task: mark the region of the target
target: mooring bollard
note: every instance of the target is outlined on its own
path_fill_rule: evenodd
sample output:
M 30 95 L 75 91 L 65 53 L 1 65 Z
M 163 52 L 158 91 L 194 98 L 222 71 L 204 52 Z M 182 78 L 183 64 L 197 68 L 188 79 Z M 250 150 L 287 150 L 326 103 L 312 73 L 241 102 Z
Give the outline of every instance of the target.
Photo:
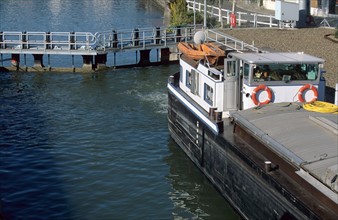
M 217 107 L 210 107 L 209 110 L 209 115 L 214 121 L 216 119 L 215 112 L 217 109 Z
M 266 172 L 271 172 L 272 168 L 271 163 L 271 161 L 265 161 L 265 168 Z
M 168 79 L 169 83 L 174 84 L 175 81 L 174 76 L 169 76 L 169 81 Z
M 215 118 L 216 122 L 222 121 L 222 111 L 215 111 Z

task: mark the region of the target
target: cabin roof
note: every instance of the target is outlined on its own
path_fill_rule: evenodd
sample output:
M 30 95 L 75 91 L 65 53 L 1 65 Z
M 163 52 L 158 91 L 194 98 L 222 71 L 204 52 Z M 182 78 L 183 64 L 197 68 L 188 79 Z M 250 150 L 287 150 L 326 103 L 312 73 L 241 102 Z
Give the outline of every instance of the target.
M 338 119 L 337 114 L 330 114 L 307 111 L 300 107 L 300 104 L 279 103 L 266 105 L 259 109 L 254 108 L 239 112 L 233 113 L 235 120 L 247 129 L 258 139 L 264 143 L 268 147 L 286 160 L 304 170 L 312 176 L 337 193 L 338 187 L 337 173 L 338 169 L 338 138 L 337 133 Z
M 246 61 L 249 63 L 253 63 L 257 64 L 262 63 L 262 64 L 275 63 L 291 63 L 289 64 L 296 63 L 294 64 L 301 63 L 324 63 L 323 59 L 299 52 L 298 53 L 294 52 L 280 52 L 276 53 L 231 53 L 232 56 Z

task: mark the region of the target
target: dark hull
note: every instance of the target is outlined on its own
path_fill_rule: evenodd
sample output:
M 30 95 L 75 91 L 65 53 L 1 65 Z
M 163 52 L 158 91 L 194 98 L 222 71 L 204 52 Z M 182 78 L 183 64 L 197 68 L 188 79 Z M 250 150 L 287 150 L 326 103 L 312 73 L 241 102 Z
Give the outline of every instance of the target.
M 216 134 L 198 117 L 192 112 L 173 94 L 169 91 L 168 116 L 170 134 L 175 141 L 195 164 L 208 178 L 220 192 L 244 218 L 249 219 L 319 219 L 323 217 L 314 212 L 291 194 L 288 189 L 291 181 L 287 180 L 288 185 L 284 185 L 276 180 L 282 173 L 275 174 L 278 176 L 270 175 L 264 171 L 264 167 L 256 164 L 255 160 L 263 157 L 258 152 L 251 150 L 245 142 L 240 138 L 233 134 L 234 125 L 229 122 L 224 122 L 224 132 L 221 134 Z M 281 178 L 287 179 L 287 177 L 280 177 Z M 295 184 L 290 186 L 294 188 Z

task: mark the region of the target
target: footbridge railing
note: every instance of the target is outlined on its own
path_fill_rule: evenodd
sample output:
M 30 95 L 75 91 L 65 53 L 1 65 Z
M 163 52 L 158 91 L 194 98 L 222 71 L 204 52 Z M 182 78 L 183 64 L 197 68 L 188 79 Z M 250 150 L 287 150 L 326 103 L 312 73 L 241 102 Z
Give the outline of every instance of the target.
M 139 28 L 131 30 L 125 30 L 101 32 L 95 34 L 97 41 L 98 49 L 106 51 L 107 50 L 121 50 L 133 48 L 141 49 L 145 49 L 155 47 L 165 47 L 169 45 L 173 45 L 178 42 L 187 41 L 192 41 L 194 36 L 195 32 L 202 29 L 202 25 L 195 25 L 197 26 L 189 25 L 191 26 L 177 27 L 163 27 L 143 28 Z
M 0 53 L 37 54 L 74 54 L 81 55 L 100 53 L 115 52 L 121 50 L 135 50 L 167 47 L 169 45 L 174 45 L 178 42 L 185 41 L 191 41 L 196 31 L 201 29 L 201 25 L 197 26 L 171 27 L 161 27 L 143 28 L 120 30 L 115 30 L 92 33 L 88 32 L 18 32 L 8 31 L 0 32 Z
M 34 51 L 40 51 L 53 50 L 57 51 L 78 50 L 89 50 L 93 48 L 96 43 L 96 36 L 89 32 L 13 32 L 10 31 L 6 32 L 0 32 L 0 49 L 3 54 L 7 50 L 15 50 L 20 51 L 24 50 L 28 53 L 34 53 Z

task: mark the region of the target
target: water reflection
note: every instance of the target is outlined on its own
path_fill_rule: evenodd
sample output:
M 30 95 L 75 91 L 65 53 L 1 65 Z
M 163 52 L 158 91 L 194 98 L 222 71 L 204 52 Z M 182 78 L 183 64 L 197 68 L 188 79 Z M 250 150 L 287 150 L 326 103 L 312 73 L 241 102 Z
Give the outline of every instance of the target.
M 1 125 L 0 128 L 0 190 L 1 194 L 0 211 L 1 209 L 0 218 L 7 219 L 43 219 L 45 215 L 54 218 L 61 218 L 65 219 L 71 217 L 71 213 L 68 208 L 68 198 L 61 184 L 62 171 L 55 165 L 49 138 L 48 129 L 46 129 L 46 119 L 40 109 L 36 107 L 35 95 L 36 90 L 43 86 L 43 82 L 39 81 L 35 81 L 35 77 L 31 76 L 31 83 L 27 83 L 21 79 L 20 75 L 7 73 L 0 73 L 4 75 L 0 78 L 0 93 L 1 97 L 0 116 Z
M 167 96 L 166 83 L 169 75 L 178 70 L 178 66 L 164 66 L 158 67 L 138 68 L 101 72 L 96 75 L 68 73 L 0 73 L 0 219 L 172 219 L 172 215 L 176 218 L 232 218 L 232 214 L 223 198 L 215 192 L 212 186 L 194 166 L 174 143 L 168 140 L 166 113 Z M 86 31 L 93 32 L 128 28 L 161 26 L 163 14 L 151 0 L 14 0 L 0 0 L 1 31 Z M 63 60 L 70 63 L 70 59 L 51 60 L 51 66 L 64 66 Z
M 163 12 L 154 2 L 147 0 L 67 0 L 15 0 L 17 1 L 0 0 L 1 31 L 67 31 L 81 31 L 94 33 L 100 31 L 108 31 L 114 29 L 129 29 L 139 27 L 163 26 Z
M 167 177 L 171 184 L 172 188 L 169 196 L 174 205 L 173 215 L 175 220 L 176 219 L 241 219 L 233 210 L 232 208 L 219 193 L 218 193 L 207 179 L 188 158 L 185 154 L 171 138 L 170 139 L 168 145 L 171 154 L 164 159 L 170 167 L 170 171 Z

